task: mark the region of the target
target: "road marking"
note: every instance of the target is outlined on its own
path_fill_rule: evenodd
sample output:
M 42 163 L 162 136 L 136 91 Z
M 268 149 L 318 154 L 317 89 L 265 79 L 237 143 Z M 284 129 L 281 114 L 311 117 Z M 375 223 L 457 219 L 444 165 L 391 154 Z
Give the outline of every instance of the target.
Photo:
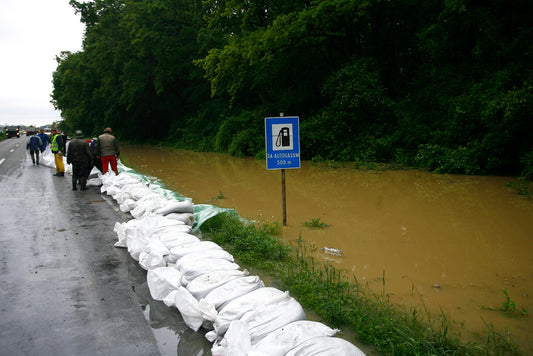
M 3 159 L 0 159 L 0 166 L 5 160 L 5 158 L 1 158 Z

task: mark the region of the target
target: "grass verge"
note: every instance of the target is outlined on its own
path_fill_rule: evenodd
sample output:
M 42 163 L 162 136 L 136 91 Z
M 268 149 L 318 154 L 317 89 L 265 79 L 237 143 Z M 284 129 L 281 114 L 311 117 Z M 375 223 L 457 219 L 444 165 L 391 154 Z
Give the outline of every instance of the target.
M 437 317 L 432 317 L 428 311 L 423 309 L 404 310 L 392 304 L 386 294 L 372 292 L 366 285 L 359 283 L 356 276 L 350 281 L 342 271 L 329 264 L 317 261 L 312 257 L 314 250 L 299 239 L 289 246 L 276 236 L 279 232 L 279 224 L 257 225 L 242 221 L 237 214 L 231 212 L 217 215 L 205 222 L 202 226 L 203 237 L 218 243 L 234 256 L 241 266 L 255 269 L 278 281 L 280 288 L 287 290 L 307 309 L 320 316 L 329 326 L 352 330 L 357 337 L 354 342 L 373 345 L 380 354 L 393 355 L 520 355 L 520 352 L 508 335 L 499 333 L 487 325 L 487 332 L 484 339 L 476 342 L 462 340 L 455 323 L 448 320 L 443 313 Z M 385 286 L 385 275 L 382 282 Z

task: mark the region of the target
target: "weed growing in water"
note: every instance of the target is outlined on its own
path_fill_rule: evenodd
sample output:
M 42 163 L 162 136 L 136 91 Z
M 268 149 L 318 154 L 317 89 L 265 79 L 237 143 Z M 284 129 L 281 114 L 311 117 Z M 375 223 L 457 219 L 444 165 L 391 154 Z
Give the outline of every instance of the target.
M 324 228 L 328 226 L 328 225 L 323 222 L 322 222 L 320 218 L 314 218 L 309 222 L 304 222 L 303 225 L 310 228 Z
M 504 297 L 505 299 L 500 310 L 506 312 L 511 313 L 513 314 L 518 312 L 521 316 L 526 316 L 529 314 L 528 313 L 527 309 L 523 307 L 519 310 L 517 310 L 517 307 L 515 302 L 511 299 L 507 290 L 503 290 Z
M 505 185 L 515 190 L 518 195 L 520 195 L 530 198 L 528 199 L 533 199 L 533 182 L 523 179 L 522 179 L 518 182 L 510 182 Z

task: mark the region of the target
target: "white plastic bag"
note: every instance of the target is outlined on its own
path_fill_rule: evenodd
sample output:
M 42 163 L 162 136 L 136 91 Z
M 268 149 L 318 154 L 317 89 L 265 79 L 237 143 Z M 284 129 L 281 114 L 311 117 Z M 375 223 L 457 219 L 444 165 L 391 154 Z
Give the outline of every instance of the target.
M 188 225 L 192 227 L 194 224 L 194 215 L 190 213 L 171 213 L 164 216 L 168 218 L 176 220 L 181 221 Z
M 249 351 L 251 350 L 250 339 L 246 325 L 238 320 L 236 320 L 231 323 L 225 336 L 219 343 L 215 343 L 211 350 L 212 356 L 248 356 Z
M 139 218 L 147 215 L 162 207 L 167 203 L 168 199 L 156 193 L 148 194 L 137 201 L 137 206 L 129 213 L 135 218 Z
M 248 271 L 232 270 L 220 270 L 218 271 L 213 271 L 209 273 L 202 274 L 190 282 L 186 287 L 189 291 L 195 298 L 199 300 L 203 298 L 212 290 L 232 280 L 240 277 L 244 277 L 248 275 Z
M 152 270 L 156 268 L 164 267 L 168 264 L 167 263 L 164 257 L 161 253 L 155 252 L 144 252 L 144 251 L 139 254 L 139 265 L 144 269 L 148 271 L 148 270 Z
M 288 324 L 270 333 L 260 340 L 253 346 L 253 350 L 265 353 L 271 356 L 284 356 L 288 351 L 307 340 L 312 338 L 326 336 L 334 336 L 338 331 L 337 329 L 333 329 L 322 323 L 314 321 L 304 320 L 300 320 Z
M 222 259 L 226 260 L 230 262 L 234 262 L 233 256 L 228 252 L 222 249 L 208 249 L 208 250 L 196 252 L 188 254 L 177 260 L 175 264 L 177 269 L 181 270 L 183 266 L 193 263 L 198 260 L 203 259 Z
M 184 320 L 188 327 L 197 332 L 203 323 L 202 311 L 200 310 L 198 302 L 185 288 L 181 287 L 173 291 L 164 299 L 164 303 L 168 306 L 172 306 L 176 307 L 179 311 Z
M 247 276 L 234 279 L 213 290 L 207 294 L 204 300 L 213 305 L 215 309 L 219 310 L 230 301 L 236 298 L 249 293 L 257 289 L 264 287 L 264 284 L 258 276 Z
M 152 235 L 157 237 L 169 250 L 169 255 L 171 250 L 177 246 L 181 246 L 185 244 L 195 243 L 200 241 L 197 237 L 184 231 L 179 231 L 178 227 L 173 233 L 167 230 L 161 232 L 157 232 Z
M 159 301 L 163 300 L 173 291 L 178 289 L 181 285 L 181 279 L 182 275 L 179 271 L 171 267 L 162 267 L 147 271 L 147 282 L 152 298 Z
M 205 251 L 211 249 L 223 249 L 219 245 L 214 242 L 210 241 L 199 241 L 196 243 L 185 243 L 181 245 L 176 246 L 170 249 L 169 262 L 174 263 L 175 262 L 184 256 L 188 254 L 201 251 Z
M 292 322 L 306 319 L 305 312 L 298 301 L 291 297 L 276 303 L 267 305 L 259 309 L 250 311 L 243 315 L 241 319 L 247 325 L 252 345 L 256 344 L 261 339 L 275 330 Z
M 252 310 L 255 310 L 271 303 L 276 303 L 279 301 L 290 298 L 288 292 L 283 292 L 278 289 L 271 287 L 266 287 L 264 288 L 260 288 L 242 296 L 234 299 L 225 305 L 218 313 L 213 325 L 215 330 L 215 337 L 223 335 L 227 330 L 232 320 L 239 319 L 246 313 Z
M 149 240 L 147 237 L 139 233 L 139 234 L 132 235 L 127 238 L 126 242 L 128 251 L 133 259 L 137 261 L 139 260 L 139 256 L 141 252 L 143 252 L 148 244 Z
M 346 340 L 334 337 L 318 337 L 309 339 L 289 351 L 285 356 L 315 356 L 322 355 L 326 356 L 331 355 L 354 356 L 366 356 L 363 352 L 354 345 L 347 341 Z
M 183 201 L 174 200 L 170 200 L 164 205 L 160 208 L 155 211 L 156 214 L 165 215 L 172 213 L 188 213 L 192 214 L 194 212 L 194 208 L 191 200 L 187 200 Z
M 192 262 L 181 266 L 181 271 L 183 275 L 182 280 L 182 285 L 186 286 L 194 279 L 202 274 L 217 270 L 235 270 L 240 269 L 239 265 L 229 261 L 222 259 L 215 259 L 207 258 L 193 261 Z
M 125 199 L 121 204 L 120 202 L 119 208 L 121 211 L 126 213 L 129 212 L 135 208 L 137 204 L 136 203 L 133 199 Z

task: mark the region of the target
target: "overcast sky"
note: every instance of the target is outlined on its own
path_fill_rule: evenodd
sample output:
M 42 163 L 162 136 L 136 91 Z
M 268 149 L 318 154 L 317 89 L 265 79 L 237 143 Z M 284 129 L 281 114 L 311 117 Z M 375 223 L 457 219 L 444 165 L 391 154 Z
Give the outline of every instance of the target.
M 84 25 L 80 22 L 80 16 L 75 14 L 74 9 L 69 4 L 69 0 L 0 0 L 0 125 L 31 125 L 42 126 L 61 119 L 60 112 L 55 110 L 50 102 L 52 89 L 52 74 L 58 65 L 55 58 L 62 51 L 68 51 L 75 52 L 81 50 L 84 29 Z

